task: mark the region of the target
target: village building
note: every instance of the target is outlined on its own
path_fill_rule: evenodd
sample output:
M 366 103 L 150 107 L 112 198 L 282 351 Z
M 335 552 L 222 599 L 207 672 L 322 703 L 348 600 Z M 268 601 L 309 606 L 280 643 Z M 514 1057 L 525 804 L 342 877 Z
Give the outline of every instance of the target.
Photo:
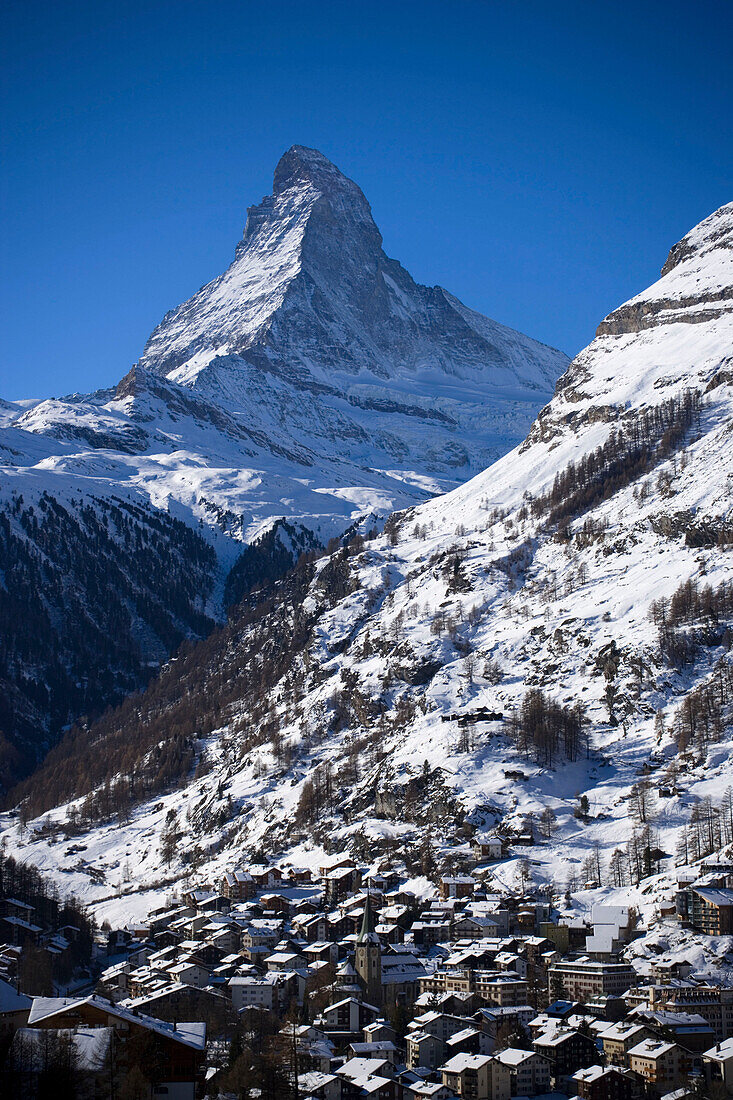
M 626 1068 L 612 1064 L 604 1066 L 596 1065 L 576 1071 L 572 1078 L 579 1100 L 639 1100 L 643 1084 L 638 1076 Z
M 551 997 L 562 996 L 584 1001 L 605 995 L 612 996 L 619 996 L 637 983 L 636 970 L 628 963 L 603 961 L 581 958 L 576 960 L 562 960 L 555 963 L 548 969 L 548 986 Z
M 643 1078 L 648 1087 L 670 1091 L 673 1087 L 682 1082 L 688 1068 L 687 1060 L 678 1044 L 666 1042 L 660 1039 L 647 1039 L 628 1050 L 628 1058 L 629 1068 Z
M 534 1096 L 549 1092 L 550 1086 L 550 1064 L 548 1060 L 536 1052 L 517 1048 L 508 1048 L 495 1054 L 495 1059 L 509 1071 L 510 1096 Z
M 153 1035 L 157 1041 L 160 1059 L 159 1079 L 155 1086 L 183 1100 L 195 1100 L 197 1089 L 203 1079 L 206 1026 L 203 1022 L 169 1024 L 91 995 L 85 998 L 34 998 L 28 1018 L 28 1028 L 71 1031 L 95 1029 L 112 1032 L 117 1068 L 125 1066 L 124 1048 L 139 1036 Z

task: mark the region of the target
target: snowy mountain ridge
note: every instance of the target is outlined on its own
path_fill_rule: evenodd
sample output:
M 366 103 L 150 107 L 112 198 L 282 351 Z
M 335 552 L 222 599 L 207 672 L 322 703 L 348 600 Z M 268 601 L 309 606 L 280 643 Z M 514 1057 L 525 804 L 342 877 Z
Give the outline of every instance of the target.
M 295 145 L 277 163 L 272 194 L 251 210 L 230 269 L 166 316 L 150 337 L 139 363 L 113 389 L 36 401 L 4 402 L 0 405 L 0 510 L 20 517 L 0 530 L 0 571 L 37 605 L 19 559 L 43 561 L 44 619 L 40 635 L 49 650 L 32 662 L 11 647 L 0 668 L 0 680 L 19 703 L 0 717 L 12 743 L 7 753 L 0 742 L 0 777 L 16 768 L 15 750 L 33 754 L 33 728 L 40 728 L 37 750 L 43 753 L 62 725 L 80 715 L 69 698 L 52 710 L 61 717 L 50 725 L 46 681 L 50 665 L 60 668 L 53 681 L 83 682 L 88 674 L 63 652 L 63 635 L 72 649 L 85 629 L 62 600 L 46 599 L 53 575 L 70 574 L 82 588 L 91 566 L 81 559 L 98 511 L 105 526 L 122 500 L 142 526 L 132 545 L 144 543 L 162 515 L 169 531 L 182 522 L 215 557 L 194 607 L 176 609 L 175 621 L 223 619 L 228 574 L 244 549 L 263 538 L 280 519 L 297 533 L 297 545 L 312 547 L 460 483 L 520 440 L 567 364 L 566 356 L 468 310 L 440 289 L 421 287 L 381 249 L 381 238 L 363 193 L 320 153 Z M 144 683 L 151 663 L 172 652 L 181 632 L 169 629 L 172 610 L 163 608 L 160 629 L 133 631 L 139 652 L 137 681 L 125 677 L 126 688 Z M 120 698 L 114 666 L 105 687 L 94 678 L 85 705 L 94 713 Z M 140 571 L 120 595 L 133 618 L 152 596 Z M 66 512 L 64 539 L 55 550 L 46 499 L 57 501 Z M 93 622 L 105 618 L 99 591 L 92 585 L 86 595 L 74 593 Z M 0 587 L 0 626 L 27 612 Z
M 381 238 L 361 190 L 318 152 L 294 145 L 277 164 L 273 194 L 251 210 L 231 268 L 169 314 L 150 337 L 140 361 L 114 390 L 33 402 L 3 403 L 0 422 L 0 455 L 6 455 L 7 476 L 15 480 L 39 473 L 37 435 L 45 436 L 43 476 L 92 480 L 97 491 L 131 492 L 193 524 L 211 525 L 211 516 L 201 497 L 239 515 L 242 541 L 255 537 L 276 517 L 303 524 L 325 541 L 366 512 L 386 513 L 458 484 L 519 441 L 567 364 L 567 357 L 470 310 L 440 288 L 421 287 L 381 251 Z
M 163 669 L 156 696 L 117 716 L 83 744 L 85 767 L 115 781 L 115 744 L 136 733 L 140 714 L 154 737 L 181 717 L 178 700 L 187 697 L 186 728 L 196 769 L 179 773 L 179 786 L 142 800 L 126 822 L 95 806 L 94 791 L 52 808 L 53 776 L 40 773 L 29 835 L 7 818 L 5 831 L 22 854 L 115 919 L 137 917 L 152 907 L 165 882 L 212 881 L 244 860 L 265 857 L 317 865 L 327 851 L 413 854 L 426 844 L 453 867 L 466 855 L 459 826 L 466 818 L 514 835 L 551 809 L 555 825 L 531 852 L 531 875 L 578 891 L 587 876 L 587 856 L 600 851 L 606 894 L 634 900 L 650 923 L 673 882 L 675 854 L 686 840 L 691 814 L 733 786 L 730 639 L 733 629 L 733 516 L 731 507 L 733 392 L 732 206 L 719 209 L 676 246 L 661 281 L 635 300 L 646 304 L 641 322 L 628 310 L 622 327 L 604 321 L 595 340 L 573 362 L 524 443 L 460 488 L 390 518 L 383 535 L 310 564 L 283 582 L 272 599 L 208 643 L 207 653 Z M 566 744 L 523 724 L 528 693 L 542 691 Z M 630 886 L 647 826 L 662 853 L 662 878 Z M 170 810 L 186 825 L 187 849 L 169 866 L 162 860 L 161 843 Z M 61 857 L 57 839 L 67 828 L 85 833 L 86 858 L 72 867 Z M 521 873 L 517 857 L 488 870 L 489 883 L 502 890 Z M 645 778 L 646 823 L 628 813 L 641 779 Z M 138 856 L 134 893 L 128 893 L 122 868 L 133 850 Z M 52 768 L 74 774 L 78 757 L 63 747 Z M 214 717 L 209 709 L 215 681 L 224 704 Z

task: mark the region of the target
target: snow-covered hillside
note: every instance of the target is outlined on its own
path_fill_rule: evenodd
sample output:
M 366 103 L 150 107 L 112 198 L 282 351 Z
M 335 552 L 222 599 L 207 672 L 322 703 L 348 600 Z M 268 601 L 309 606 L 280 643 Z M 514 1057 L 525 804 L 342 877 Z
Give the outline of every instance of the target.
M 532 876 L 579 888 L 589 876 L 587 855 L 597 852 L 612 883 L 613 852 L 624 849 L 625 865 L 653 846 L 671 857 L 654 859 L 669 872 L 690 815 L 733 784 L 730 662 L 733 519 L 731 504 L 733 397 L 733 204 L 707 218 L 672 250 L 661 281 L 604 320 L 593 343 L 575 359 L 523 444 L 462 487 L 390 519 L 384 535 L 309 565 L 279 586 L 279 596 L 207 642 L 206 650 L 164 670 L 155 693 L 58 755 L 29 795 L 37 810 L 50 805 L 61 773 L 93 775 L 116 782 L 115 761 L 124 739 L 150 729 L 149 755 L 169 723 L 187 731 L 196 765 L 173 791 L 158 790 L 123 820 L 89 797 L 39 815 L 26 832 L 8 818 L 5 833 L 19 852 L 107 914 L 124 917 L 149 910 L 163 882 L 211 881 L 246 858 L 264 854 L 306 863 L 343 846 L 374 856 L 398 844 L 402 856 L 427 844 L 459 865 L 465 816 L 515 832 L 553 810 L 549 835 L 530 851 Z M 541 737 L 522 717 L 522 703 L 534 688 L 557 706 Z M 663 876 L 632 894 L 649 921 L 671 885 Z M 180 857 L 166 866 L 160 846 L 174 814 L 187 838 Z M 85 833 L 83 860 L 64 853 L 64 824 Z M 521 872 L 518 860 L 499 863 L 489 875 L 501 886 Z M 552 739 L 581 722 L 580 740 Z M 125 869 L 135 857 L 134 888 Z
M 226 576 L 243 548 L 262 538 L 279 518 L 287 522 L 300 546 L 325 545 L 330 538 L 459 484 L 519 442 L 567 364 L 566 356 L 469 310 L 440 288 L 423 288 L 382 251 L 380 235 L 362 191 L 319 153 L 297 146 L 284 155 L 275 170 L 274 193 L 251 210 L 231 268 L 169 314 L 151 336 L 141 359 L 114 389 L 47 400 L 0 403 L 0 509 L 6 516 L 28 514 L 22 533 L 0 532 L 0 570 L 13 579 L 19 555 L 37 556 L 52 573 L 72 575 L 82 591 L 89 570 L 73 547 L 87 541 L 83 534 L 58 549 L 45 523 L 41 500 L 58 500 L 81 532 L 84 512 L 107 512 L 121 501 L 138 513 L 185 523 L 217 556 L 200 596 L 208 614 L 222 618 Z M 118 662 L 111 661 L 109 682 L 65 658 L 61 635 L 76 648 L 80 621 L 63 603 L 48 611 L 47 650 L 31 661 L 11 646 L 0 656 L 0 686 L 19 701 L 0 714 L 0 724 L 14 746 L 6 752 L 0 742 L 0 778 L 19 769 L 14 756 L 23 723 L 25 765 L 34 725 L 40 727 L 37 749 L 43 752 L 62 724 L 80 713 L 68 692 L 59 701 L 48 683 L 50 665 L 67 664 L 64 677 L 85 683 L 85 706 L 94 712 L 119 699 Z M 133 630 L 139 667 L 125 689 L 144 682 L 149 663 L 170 653 L 181 633 L 154 631 L 149 645 Z M 104 618 L 103 595 L 92 585 L 80 593 L 92 620 Z M 137 584 L 124 586 L 119 598 L 130 606 L 148 602 L 151 592 Z M 0 586 L 0 625 L 25 612 L 22 602 L 7 600 Z

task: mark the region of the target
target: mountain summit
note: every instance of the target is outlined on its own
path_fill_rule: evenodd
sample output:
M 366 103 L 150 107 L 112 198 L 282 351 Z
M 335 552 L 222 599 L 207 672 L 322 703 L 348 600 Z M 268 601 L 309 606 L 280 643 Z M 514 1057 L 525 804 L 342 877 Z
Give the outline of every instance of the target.
M 346 440 L 351 454 L 360 436 L 369 446 L 359 448 L 359 459 L 372 465 L 401 469 L 405 462 L 420 474 L 477 470 L 517 440 L 567 362 L 560 353 L 472 312 L 440 287 L 421 287 L 396 261 L 387 257 L 368 203 L 360 189 L 319 152 L 296 145 L 283 155 L 275 169 L 273 193 L 251 209 L 232 266 L 163 319 L 148 341 L 139 365 L 219 401 L 267 429 L 265 410 L 277 409 L 276 422 L 292 431 L 297 422 L 305 431 L 310 445 L 342 455 Z M 379 425 L 357 411 L 390 415 Z M 440 442 L 425 431 L 440 425 Z

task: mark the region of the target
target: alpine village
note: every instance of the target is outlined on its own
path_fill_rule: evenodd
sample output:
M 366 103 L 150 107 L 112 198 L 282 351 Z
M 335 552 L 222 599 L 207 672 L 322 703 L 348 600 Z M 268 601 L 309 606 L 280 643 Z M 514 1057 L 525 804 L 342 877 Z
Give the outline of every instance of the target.
M 421 286 L 386 253 L 362 190 L 318 151 L 295 145 L 277 163 L 272 193 L 251 209 L 231 267 L 162 319 L 133 367 L 113 389 L 55 399 L 0 402 L 0 779 L 0 1094 L 10 1098 L 288 1100 L 689 1100 L 733 1095 L 733 203 L 714 211 L 671 247 L 658 280 L 600 321 L 594 341 L 573 359 L 471 310 L 443 288 Z

